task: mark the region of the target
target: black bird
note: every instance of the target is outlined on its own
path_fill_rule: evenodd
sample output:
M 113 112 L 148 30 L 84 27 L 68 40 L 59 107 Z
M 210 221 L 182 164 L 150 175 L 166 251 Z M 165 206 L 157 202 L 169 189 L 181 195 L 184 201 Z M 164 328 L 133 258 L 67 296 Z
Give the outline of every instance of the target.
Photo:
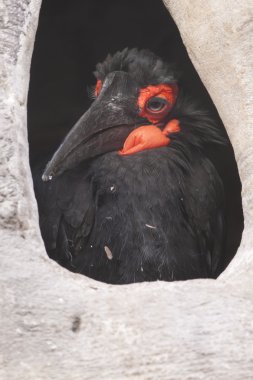
M 226 143 L 226 139 L 208 112 L 202 110 L 177 82 L 177 78 L 172 67 L 147 50 L 124 49 L 97 65 L 95 73 L 97 84 L 94 93 L 95 99 L 90 108 L 77 122 L 47 165 L 41 180 L 41 172 L 38 168 L 34 176 L 35 190 L 39 208 L 41 233 L 49 256 L 72 271 L 84 274 L 98 280 L 115 284 L 160 280 L 172 281 L 199 278 L 216 278 L 223 268 L 224 243 L 226 232 L 224 220 L 224 194 L 222 181 L 206 153 L 208 147 Z

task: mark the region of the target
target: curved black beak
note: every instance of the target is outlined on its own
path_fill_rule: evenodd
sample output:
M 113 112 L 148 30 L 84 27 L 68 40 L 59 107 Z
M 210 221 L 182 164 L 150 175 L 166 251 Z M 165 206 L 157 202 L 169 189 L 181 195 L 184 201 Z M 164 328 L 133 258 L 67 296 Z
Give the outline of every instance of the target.
M 126 138 L 129 134 L 136 126 L 138 122 L 138 110 L 136 106 L 137 92 L 137 87 L 134 81 L 127 73 L 121 72 L 115 72 L 108 75 L 105 80 L 100 94 L 86 113 L 81 117 L 70 131 L 47 165 L 42 177 L 43 181 L 47 181 L 69 169 L 73 168 L 83 161 L 107 152 L 119 150 L 123 145 Z

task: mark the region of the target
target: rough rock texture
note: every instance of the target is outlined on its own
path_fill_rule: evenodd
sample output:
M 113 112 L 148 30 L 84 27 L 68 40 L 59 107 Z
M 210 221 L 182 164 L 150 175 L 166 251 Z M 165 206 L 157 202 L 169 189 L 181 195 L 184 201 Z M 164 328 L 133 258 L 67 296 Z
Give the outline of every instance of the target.
M 177 283 L 148 283 L 124 286 L 107 286 L 81 276 L 74 275 L 61 268 L 47 258 L 38 230 L 37 214 L 28 162 L 28 153 L 26 129 L 26 103 L 30 61 L 40 5 L 40 0 L 2 0 L 0 7 L 0 84 L 0 116 L 1 120 L 0 143 L 0 204 L 1 304 L 0 327 L 0 378 L 4 380 L 24 379 L 33 380 L 85 380 L 162 379 L 166 380 L 225 379 L 253 379 L 253 307 L 252 298 L 253 280 L 252 239 L 253 209 L 252 190 L 253 132 L 249 122 L 252 117 L 251 39 L 250 0 L 239 3 L 235 0 L 210 1 L 199 0 L 191 1 L 166 0 L 167 5 L 179 28 L 192 60 L 215 103 L 225 124 L 234 147 L 243 184 L 243 198 L 245 218 L 245 229 L 242 246 L 230 266 L 218 281 L 200 280 Z
M 241 248 L 226 273 L 226 277 L 232 274 L 244 272 L 246 261 L 253 273 L 253 257 L 252 253 L 253 241 L 253 173 L 252 168 L 253 146 L 253 135 L 252 131 L 253 117 L 253 84 L 252 80 L 253 68 L 253 8 L 251 0 L 243 0 L 240 4 L 235 0 L 226 1 L 200 0 L 178 2 L 174 0 L 163 0 L 175 21 L 179 29 L 189 55 L 199 75 L 209 92 L 222 119 L 234 148 L 242 184 L 242 191 L 245 226 Z

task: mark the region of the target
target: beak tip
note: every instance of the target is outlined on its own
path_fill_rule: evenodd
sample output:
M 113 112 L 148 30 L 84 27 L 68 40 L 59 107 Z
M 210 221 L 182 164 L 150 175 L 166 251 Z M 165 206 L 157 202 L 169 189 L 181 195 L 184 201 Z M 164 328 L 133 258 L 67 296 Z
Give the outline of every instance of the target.
M 43 182 L 47 182 L 51 180 L 52 180 L 53 176 L 51 175 L 46 175 L 45 172 L 42 176 L 42 180 Z

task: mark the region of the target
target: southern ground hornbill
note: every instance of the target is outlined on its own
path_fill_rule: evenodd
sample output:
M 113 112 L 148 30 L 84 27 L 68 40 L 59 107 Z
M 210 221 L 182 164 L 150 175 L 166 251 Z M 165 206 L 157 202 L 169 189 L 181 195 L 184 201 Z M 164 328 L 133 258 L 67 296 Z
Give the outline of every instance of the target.
M 97 83 L 94 92 L 94 101 L 89 109 L 77 122 L 47 165 L 41 180 L 43 164 L 34 171 L 35 191 L 39 208 L 41 231 L 49 256 L 72 271 L 84 274 L 98 280 L 115 284 L 160 280 L 168 281 L 210 277 L 215 278 L 223 269 L 223 255 L 225 236 L 223 185 L 217 172 L 206 153 L 207 146 L 227 143 L 226 139 L 207 112 L 200 109 L 178 84 L 172 67 L 147 50 L 126 49 L 106 58 L 103 63 L 97 65 L 95 73 Z

